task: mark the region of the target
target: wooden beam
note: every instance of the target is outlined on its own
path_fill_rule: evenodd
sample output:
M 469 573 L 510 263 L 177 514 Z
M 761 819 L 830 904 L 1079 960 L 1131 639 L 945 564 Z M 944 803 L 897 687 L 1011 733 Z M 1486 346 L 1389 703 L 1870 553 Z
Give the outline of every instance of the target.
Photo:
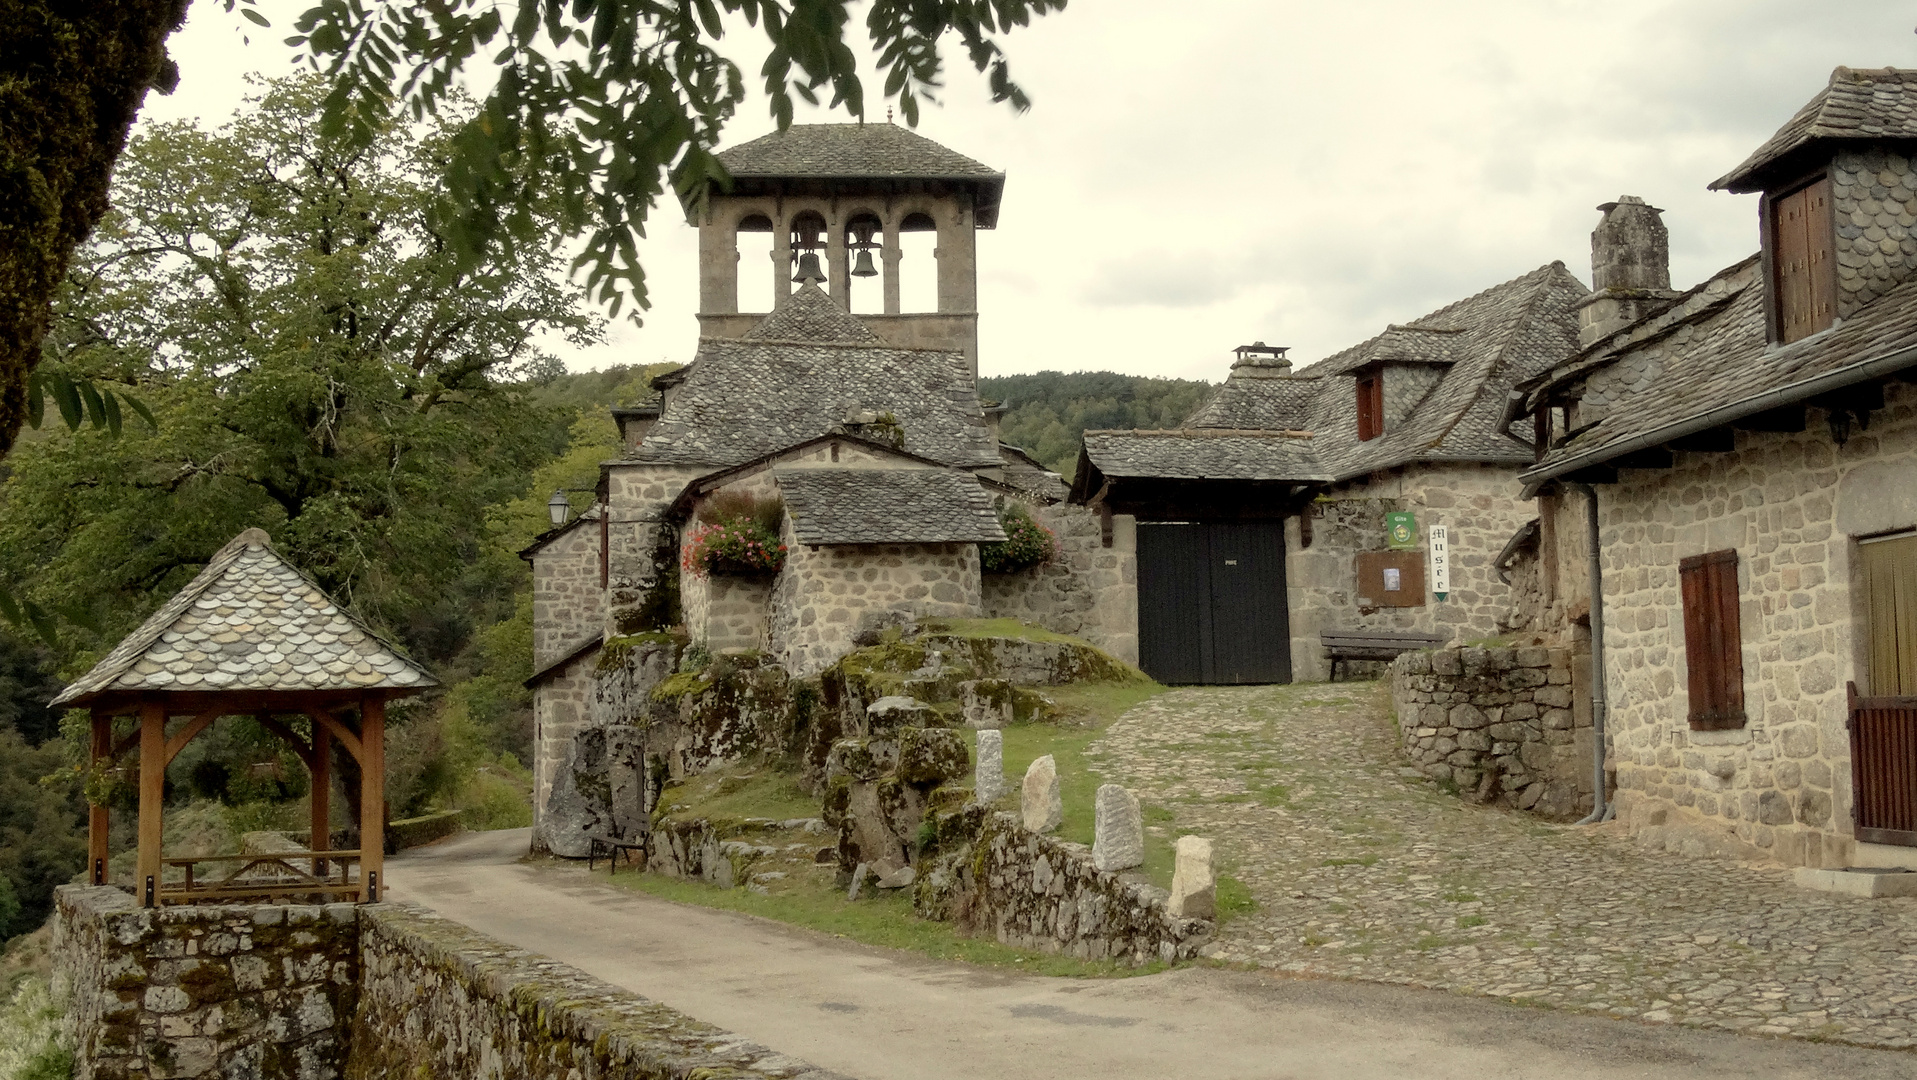
M 143 704 L 140 719 L 139 823 L 135 887 L 138 904 L 148 907 L 157 906 L 161 871 L 167 711 L 164 704 L 157 700 Z
M 1771 410 L 1733 421 L 1733 426 L 1745 430 L 1767 432 L 1794 433 L 1804 431 L 1806 426 L 1805 409 L 1801 404 Z
M 342 744 L 349 754 L 364 768 L 365 759 L 361 737 L 357 736 L 328 711 L 316 708 L 308 708 L 305 713 L 316 722 L 317 727 L 323 727 Z M 384 701 L 380 699 L 382 719 Z
M 378 902 L 385 884 L 383 877 L 384 815 L 385 809 L 384 784 L 384 748 L 385 700 L 369 694 L 362 703 L 359 759 L 361 770 L 360 828 L 361 871 L 363 887 L 361 899 L 366 902 Z
M 1668 450 L 1660 448 L 1650 448 L 1619 456 L 1609 463 L 1616 468 L 1647 469 L 1667 469 L 1673 467 L 1674 461 L 1672 453 Z
M 1735 451 L 1735 434 L 1730 428 L 1719 427 L 1709 429 L 1671 441 L 1668 445 L 1669 449 L 1676 451 L 1721 453 Z
M 188 743 L 202 732 L 223 714 L 223 710 L 215 708 L 201 713 L 189 721 L 183 728 L 168 739 L 165 748 L 165 761 L 168 765 Z
M 316 724 L 313 731 L 313 742 L 308 759 L 310 778 L 309 850 L 317 852 L 327 850 L 330 845 L 331 734 L 324 726 Z M 316 876 L 325 874 L 326 860 L 315 859 L 312 870 Z
M 89 832 L 88 879 L 91 885 L 105 885 L 107 881 L 107 862 L 110 857 L 109 846 L 110 811 L 106 805 L 95 805 L 89 802 Z M 89 771 L 106 767 L 110 763 L 113 745 L 111 716 L 97 710 L 91 715 L 91 742 L 89 760 Z

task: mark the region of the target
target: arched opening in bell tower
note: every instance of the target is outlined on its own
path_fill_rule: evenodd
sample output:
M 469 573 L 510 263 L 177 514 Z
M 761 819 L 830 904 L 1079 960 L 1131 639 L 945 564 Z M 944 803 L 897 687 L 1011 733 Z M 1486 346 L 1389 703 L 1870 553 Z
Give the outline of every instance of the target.
M 807 279 L 815 280 L 822 287 L 826 287 L 827 227 L 824 217 L 815 211 L 805 211 L 793 217 L 790 228 L 790 255 L 789 276 L 791 283 L 786 292 L 794 291 Z
M 762 214 L 753 214 L 742 219 L 736 227 L 735 244 L 737 255 L 737 311 L 745 313 L 769 313 L 775 309 L 779 293 L 775 292 L 775 277 L 783 268 L 774 265 L 775 240 L 774 227 L 770 218 Z
M 899 240 L 900 257 L 898 266 L 900 313 L 930 313 L 939 311 L 939 277 L 937 224 L 930 215 L 915 211 L 901 220 Z
M 884 234 L 882 222 L 874 213 L 862 211 L 850 216 L 845 227 L 844 243 L 848 267 L 848 310 L 856 314 L 881 314 L 885 313 Z

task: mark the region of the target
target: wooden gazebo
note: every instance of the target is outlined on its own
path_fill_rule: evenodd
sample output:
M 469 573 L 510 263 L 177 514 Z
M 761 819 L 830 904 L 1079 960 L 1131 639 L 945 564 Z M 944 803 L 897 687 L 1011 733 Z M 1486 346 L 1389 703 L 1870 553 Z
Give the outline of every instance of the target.
M 299 895 L 374 902 L 380 897 L 383 841 L 385 702 L 437 686 L 433 676 L 380 640 L 273 550 L 266 532 L 249 528 L 222 548 L 195 579 L 52 703 L 92 710 L 91 761 L 94 770 L 110 767 L 138 745 L 139 823 L 135 892 L 143 906 Z M 161 851 L 165 768 L 187 744 L 223 716 L 249 715 L 292 747 L 308 767 L 312 778 L 309 851 L 255 855 L 166 859 Z M 330 764 L 335 741 L 359 764 L 360 839 L 355 851 L 329 851 Z M 88 877 L 95 884 L 107 884 L 108 807 L 91 806 Z M 195 865 L 228 862 L 238 868 L 211 880 L 195 880 Z M 310 720 L 310 738 L 285 722 L 291 716 Z M 129 734 L 115 731 L 119 717 L 137 718 Z M 168 881 L 164 868 L 181 868 L 183 880 Z

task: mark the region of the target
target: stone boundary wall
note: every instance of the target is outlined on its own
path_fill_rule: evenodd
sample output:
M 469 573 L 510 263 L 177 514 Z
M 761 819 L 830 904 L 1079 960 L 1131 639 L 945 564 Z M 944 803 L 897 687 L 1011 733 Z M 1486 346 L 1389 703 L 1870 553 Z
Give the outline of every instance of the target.
M 982 614 L 988 618 L 1011 618 L 1082 638 L 1128 663 L 1137 663 L 1136 542 L 1135 519 L 1128 516 L 1115 517 L 1112 546 L 1104 546 L 1099 515 L 1083 506 L 1059 505 L 1028 508 L 1036 521 L 1053 532 L 1058 542 L 1058 556 L 1045 565 L 1013 573 L 982 574 Z
M 713 821 L 708 819 L 680 821 L 662 817 L 654 822 L 650 853 L 645 862 L 645 871 L 679 879 L 703 881 L 721 888 L 751 887 L 752 867 L 763 858 L 776 854 L 777 849 L 763 844 L 754 844 L 739 837 L 777 830 L 818 837 L 822 845 L 830 838 L 824 822 L 815 818 L 781 820 L 750 818 Z
M 841 1080 L 840 1076 L 757 1044 L 411 905 L 243 905 L 136 908 L 132 896 L 112 887 L 60 887 L 53 949 L 56 989 L 70 1001 L 65 1022 L 74 1047 L 74 1080 L 232 1080 L 382 1080 L 405 1077 L 512 1077 L 516 1080 L 572 1080 L 576 1078 Z
M 601 981 L 567 965 L 508 946 L 430 912 L 407 905 L 385 905 L 364 909 L 362 940 L 363 985 L 361 1006 L 352 1023 L 352 1048 L 345 1075 L 352 1080 L 384 1080 L 397 1077 L 512 1077 L 516 1080 L 569 1080 L 580 1077 L 617 1077 L 644 1080 L 791 1078 L 830 1080 L 840 1077 Z
M 1141 875 L 1099 871 L 1093 864 L 1090 847 L 1026 830 L 1013 813 L 989 813 L 953 881 L 927 880 L 919 892 L 922 911 L 929 894 L 951 889 L 952 915 L 962 926 L 991 931 L 1001 943 L 1094 960 L 1112 960 L 1137 964 L 1191 959 L 1210 938 L 1212 921 L 1174 917 L 1165 908 L 1169 894 L 1143 880 Z M 933 874 L 950 875 L 953 869 L 934 869 Z
M 772 586 L 769 649 L 795 678 L 814 676 L 854 649 L 858 629 L 869 620 L 897 611 L 919 618 L 970 618 L 981 613 L 979 546 L 969 543 L 838 545 L 807 546 L 797 542 L 789 515 L 781 538 L 788 548 L 786 565 Z
M 1589 656 L 1555 648 L 1464 648 L 1410 652 L 1391 663 L 1392 698 L 1405 751 L 1418 771 L 1488 802 L 1502 802 L 1552 818 L 1571 820 L 1589 812 L 1593 804 L 1591 723 L 1588 693 L 1575 671 L 1589 663 Z
M 324 1080 L 340 1077 L 347 1058 L 346 1022 L 354 1013 L 360 991 L 359 922 L 355 905 L 184 906 L 144 910 L 117 887 L 66 886 L 57 889 L 53 953 L 57 988 L 70 999 L 66 1025 L 74 1044 L 75 1080 L 207 1077 L 277 1077 Z

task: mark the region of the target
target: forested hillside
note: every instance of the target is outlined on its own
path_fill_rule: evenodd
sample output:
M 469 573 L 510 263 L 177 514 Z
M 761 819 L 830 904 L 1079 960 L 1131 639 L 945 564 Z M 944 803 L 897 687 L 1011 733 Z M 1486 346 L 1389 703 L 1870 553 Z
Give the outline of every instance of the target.
M 981 378 L 980 395 L 1008 405 L 1001 427 L 1002 440 L 1022 448 L 1069 479 L 1075 466 L 1081 434 L 1084 430 L 1175 427 L 1200 406 L 1213 387 L 1202 381 L 1129 376 L 1111 372 L 1045 372 L 1035 374 Z

